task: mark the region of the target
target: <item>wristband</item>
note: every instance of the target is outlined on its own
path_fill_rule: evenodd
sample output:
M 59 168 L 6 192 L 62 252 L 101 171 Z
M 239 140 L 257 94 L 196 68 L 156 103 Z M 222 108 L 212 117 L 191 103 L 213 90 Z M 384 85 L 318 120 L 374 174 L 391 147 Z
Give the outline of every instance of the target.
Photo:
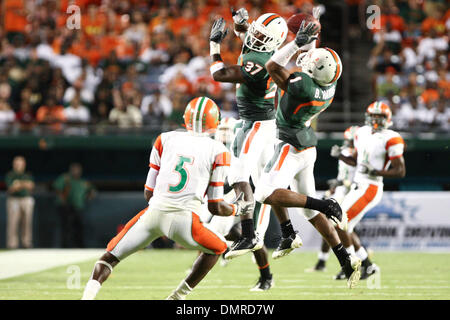
M 220 44 L 212 41 L 210 41 L 210 54 L 211 56 L 215 54 L 220 54 Z
M 312 49 L 316 48 L 316 44 L 317 40 L 313 40 L 311 43 L 307 44 L 304 45 L 299 48 L 300 50 L 304 51 L 308 51 Z
M 272 55 L 271 60 L 275 62 L 279 65 L 285 67 L 295 53 L 300 49 L 294 41 L 289 42 L 287 45 L 275 52 L 273 56 Z
M 223 62 L 221 61 L 215 61 L 210 67 L 210 72 L 212 76 L 215 72 L 216 72 L 224 68 L 225 68 L 225 66 Z

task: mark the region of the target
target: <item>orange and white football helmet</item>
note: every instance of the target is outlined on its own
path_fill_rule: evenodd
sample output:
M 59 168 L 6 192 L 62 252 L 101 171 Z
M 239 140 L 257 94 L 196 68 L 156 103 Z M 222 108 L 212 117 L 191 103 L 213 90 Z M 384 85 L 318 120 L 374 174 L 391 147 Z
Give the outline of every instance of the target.
M 366 110 L 366 125 L 372 126 L 373 130 L 380 130 L 388 128 L 392 125 L 392 113 L 390 107 L 386 104 L 380 101 L 375 101 L 368 106 Z
M 219 109 L 215 102 L 211 99 L 203 96 L 204 97 L 197 97 L 190 101 L 186 107 L 184 115 L 184 120 L 186 129 L 193 132 L 197 134 L 207 133 L 210 134 L 215 132 L 219 123 L 220 113 Z

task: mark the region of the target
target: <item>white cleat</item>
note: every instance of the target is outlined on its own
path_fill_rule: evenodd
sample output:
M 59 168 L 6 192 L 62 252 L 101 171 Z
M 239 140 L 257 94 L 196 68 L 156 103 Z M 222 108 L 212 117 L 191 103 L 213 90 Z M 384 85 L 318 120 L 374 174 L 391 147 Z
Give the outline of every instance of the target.
M 355 256 L 350 255 L 350 266 L 353 270 L 353 271 L 348 278 L 347 283 L 348 288 L 351 289 L 357 286 L 361 276 L 361 260 Z

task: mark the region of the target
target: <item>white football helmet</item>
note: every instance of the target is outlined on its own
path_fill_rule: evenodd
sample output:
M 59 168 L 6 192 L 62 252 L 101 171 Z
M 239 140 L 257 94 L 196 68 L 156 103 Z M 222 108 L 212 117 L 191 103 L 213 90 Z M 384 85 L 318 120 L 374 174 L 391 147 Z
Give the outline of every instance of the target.
M 251 23 L 243 43 L 250 49 L 260 52 L 271 52 L 277 49 L 285 40 L 288 33 L 288 29 L 286 21 L 280 16 L 274 13 L 267 13 L 262 15 L 256 20 Z
M 301 67 L 303 72 L 311 76 L 316 83 L 322 86 L 330 85 L 338 80 L 342 73 L 342 64 L 340 58 L 336 52 L 329 48 L 314 48 L 303 54 L 299 55 L 296 62 L 297 66 Z
M 224 117 L 220 122 L 215 133 L 214 139 L 222 143 L 227 147 L 230 148 L 231 144 L 234 139 L 235 133 L 234 135 L 234 130 L 238 120 L 232 117 Z

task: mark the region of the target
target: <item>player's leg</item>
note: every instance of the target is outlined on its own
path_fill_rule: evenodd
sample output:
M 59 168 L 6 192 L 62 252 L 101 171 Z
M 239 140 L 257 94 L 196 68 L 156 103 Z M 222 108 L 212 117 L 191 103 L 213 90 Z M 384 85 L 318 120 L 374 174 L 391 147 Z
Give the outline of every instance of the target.
M 348 280 L 348 285 L 350 288 L 354 287 L 358 283 L 361 273 L 360 269 L 361 261 L 345 249 L 339 238 L 339 236 L 330 220 L 323 214 L 317 211 L 305 208 L 303 211 L 305 217 L 315 228 L 332 249 L 345 273 Z M 291 185 L 292 190 L 301 193 L 313 196 L 316 194 L 315 186 L 314 167 L 315 157 L 314 162 L 310 161 L 295 177 Z
M 318 259 L 314 267 L 306 269 L 305 272 L 325 271 L 326 269 L 326 264 L 329 258 L 330 254 L 330 247 L 327 242 L 323 239 L 322 240 L 322 241 L 320 249 L 318 253 Z
M 256 122 L 245 121 L 242 128 L 239 129 L 231 146 L 232 156 L 230 171 L 228 179 L 236 194 L 244 193 L 244 199 L 251 202 L 255 203 L 253 192 L 249 180 L 252 170 L 257 164 L 268 142 L 273 140 L 274 132 L 274 123 L 266 121 L 254 121 Z M 254 207 L 245 215 L 241 215 L 242 238 L 233 245 L 231 249 L 226 255 L 227 259 L 231 259 L 251 251 L 260 249 L 264 242 L 259 238 L 255 232 L 253 223 Z
M 339 205 L 332 200 L 321 200 L 289 190 L 287 188 L 296 175 L 310 164 L 313 165 L 316 157 L 316 152 L 315 148 L 308 149 L 300 152 L 288 144 L 281 142 L 277 146 L 271 160 L 267 165 L 265 169 L 255 193 L 256 200 L 262 201 L 266 204 L 270 204 L 279 221 L 282 233 L 282 238 L 278 247 L 274 252 L 272 258 L 278 258 L 288 254 L 294 249 L 300 247 L 302 244 L 301 238 L 294 230 L 286 209 L 288 207 L 296 207 L 313 209 L 321 211 L 328 215 L 340 218 L 341 213 Z
M 342 208 L 345 216 L 348 221 L 348 227 L 345 231 L 338 228 L 339 236 L 343 243 L 349 251 L 353 251 L 356 255 L 353 239 L 351 235 L 355 227 L 367 212 L 378 204 L 382 196 L 382 186 L 378 186 L 373 184 L 361 184 L 353 185 L 351 190 L 346 196 L 342 204 Z M 367 254 L 364 249 L 358 248 L 359 252 L 363 259 L 359 258 L 363 261 L 362 275 L 361 278 L 364 279 L 368 277 L 366 271 L 368 270 L 372 274 L 378 272 L 379 268 L 374 264 L 371 268 L 372 263 L 368 258 Z M 335 276 L 335 279 L 342 279 L 342 271 Z
M 147 208 L 140 212 L 128 222 L 125 226 L 107 245 L 106 252 L 102 256 L 95 264 L 90 278 L 86 285 L 83 295 L 82 300 L 94 300 L 99 291 L 104 281 L 106 281 L 112 272 L 114 267 L 121 261 L 131 254 L 144 247 L 161 235 L 161 233 L 155 232 L 152 228 L 151 223 L 144 214 L 151 215 Z
M 260 276 L 256 284 L 250 291 L 265 291 L 270 289 L 274 285 L 273 276 L 271 272 L 270 267 L 267 250 L 264 245 L 262 248 L 253 252 L 260 275 Z M 256 205 L 254 222 L 256 231 L 263 240 L 265 235 L 270 221 L 270 215 L 271 207 L 265 204 L 258 203 L 257 201 Z
M 362 272 L 361 279 L 366 279 L 370 276 L 378 272 L 380 272 L 380 268 L 376 264 L 372 262 L 367 251 L 363 245 L 362 245 L 360 240 L 358 236 L 354 230 L 351 234 L 352 241 L 354 245 L 356 256 L 361 259 L 362 263 Z
M 189 215 L 177 215 L 172 221 L 170 227 L 162 231 L 170 238 L 187 248 L 196 249 L 202 251 L 195 261 L 191 270 L 187 277 L 181 281 L 177 288 L 167 297 L 167 300 L 184 300 L 186 297 L 210 271 L 216 263 L 219 257 L 226 250 L 227 245 L 223 236 L 213 229 L 202 223 L 197 214 L 193 213 Z

